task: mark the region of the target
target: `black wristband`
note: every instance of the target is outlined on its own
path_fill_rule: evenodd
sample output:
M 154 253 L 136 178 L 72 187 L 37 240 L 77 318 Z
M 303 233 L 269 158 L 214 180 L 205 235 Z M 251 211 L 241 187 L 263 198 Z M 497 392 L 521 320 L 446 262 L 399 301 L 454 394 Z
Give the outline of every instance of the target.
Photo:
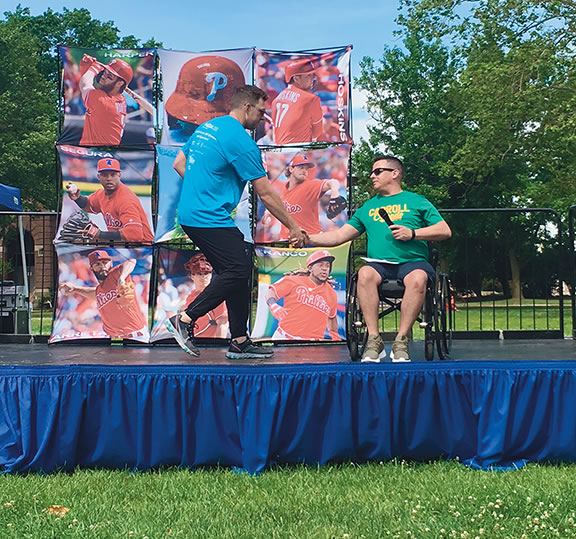
M 412 235 L 411 240 L 414 240 L 415 238 L 416 233 L 415 229 L 412 229 Z

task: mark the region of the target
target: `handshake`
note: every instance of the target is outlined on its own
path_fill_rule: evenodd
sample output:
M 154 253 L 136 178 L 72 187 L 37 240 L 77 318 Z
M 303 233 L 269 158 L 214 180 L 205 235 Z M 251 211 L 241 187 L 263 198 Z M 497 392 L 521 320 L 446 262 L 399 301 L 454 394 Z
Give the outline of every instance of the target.
M 306 231 L 298 227 L 294 227 L 296 228 L 290 230 L 290 246 L 293 248 L 303 248 L 310 244 L 310 238 Z

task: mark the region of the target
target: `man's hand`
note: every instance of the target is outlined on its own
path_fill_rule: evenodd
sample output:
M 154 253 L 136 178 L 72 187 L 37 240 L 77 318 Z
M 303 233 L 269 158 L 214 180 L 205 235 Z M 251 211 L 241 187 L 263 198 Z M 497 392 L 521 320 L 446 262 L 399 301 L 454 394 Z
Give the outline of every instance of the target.
M 66 185 L 66 190 L 70 199 L 74 201 L 78 199 L 81 195 L 81 193 L 78 187 L 74 183 L 70 182 Z
M 279 321 L 281 320 L 288 314 L 286 309 L 276 303 L 270 303 L 269 306 L 272 315 Z
M 96 75 L 101 69 L 101 64 L 93 57 L 87 54 L 84 54 L 80 62 L 80 72 L 82 77 L 90 68 Z
M 292 248 L 301 248 L 305 247 L 306 243 L 307 243 L 308 237 L 307 233 L 298 226 L 290 230 L 290 243 Z
M 389 227 L 389 228 L 394 238 L 399 241 L 408 241 L 412 239 L 412 229 L 399 225 L 393 225 Z
M 71 294 L 74 293 L 74 292 L 76 288 L 74 284 L 70 282 L 63 282 L 59 287 L 59 291 L 62 295 L 66 296 Z

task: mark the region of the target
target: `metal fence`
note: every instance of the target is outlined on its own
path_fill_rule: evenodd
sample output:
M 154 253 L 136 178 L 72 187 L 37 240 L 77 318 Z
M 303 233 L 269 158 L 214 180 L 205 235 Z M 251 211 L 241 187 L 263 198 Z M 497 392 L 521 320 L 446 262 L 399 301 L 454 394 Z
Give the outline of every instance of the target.
M 499 209 L 484 208 L 480 209 L 446 209 L 440 211 L 452 228 L 453 236 L 449 241 L 431 244 L 439 251 L 439 271 L 447 274 L 452 284 L 454 296 L 453 313 L 454 336 L 458 338 L 562 338 L 568 330 L 567 320 L 573 318 L 565 307 L 565 298 L 569 295 L 566 276 L 567 249 L 563 243 L 563 229 L 561 216 L 552 210 L 543 208 Z M 398 324 L 398 315 L 382 320 L 382 332 L 386 334 L 396 331 Z M 354 249 L 361 251 L 366 243 L 362 240 L 355 242 Z M 358 267 L 358 259 L 352 264 Z
M 57 214 L 45 212 L 0 212 L 0 331 L 4 341 L 11 340 L 10 336 L 19 341 L 30 340 L 30 335 L 39 341 L 47 340 L 51 330 L 53 313 L 57 264 L 54 247 L 52 242 L 56 231 Z
M 452 239 L 434 245 L 439 251 L 439 270 L 449 275 L 455 297 L 453 317 L 456 337 L 477 338 L 519 337 L 560 338 L 567 334 L 576 335 L 575 311 L 576 247 L 575 237 L 576 205 L 570 209 L 568 217 L 568 241 L 563 241 L 563 226 L 561 217 L 551 209 L 446 209 L 441 212 L 453 230 Z M 0 212 L 0 332 L 3 341 L 12 338 L 22 341 L 34 336 L 35 341 L 46 341 L 50 333 L 55 301 L 58 266 L 53 243 L 57 222 L 57 213 L 24 212 L 20 213 Z M 392 331 L 398 320 L 390 317 L 382 331 Z M 361 240 L 354 243 L 354 250 L 364 250 L 365 243 Z M 571 310 L 564 300 L 571 295 Z

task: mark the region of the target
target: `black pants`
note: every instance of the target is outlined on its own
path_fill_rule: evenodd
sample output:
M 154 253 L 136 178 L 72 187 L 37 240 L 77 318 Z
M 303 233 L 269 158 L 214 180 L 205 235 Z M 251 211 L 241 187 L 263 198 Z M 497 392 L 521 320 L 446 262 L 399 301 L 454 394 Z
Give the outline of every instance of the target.
M 243 235 L 236 227 L 222 228 L 209 228 L 191 227 L 182 225 L 182 229 L 193 242 L 202 252 L 213 267 L 214 272 L 210 283 L 185 310 L 186 314 L 194 320 L 206 314 L 224 301 L 226 302 L 232 339 L 247 335 L 247 327 L 250 305 L 250 280 L 252 269 L 252 245 L 244 241 Z

